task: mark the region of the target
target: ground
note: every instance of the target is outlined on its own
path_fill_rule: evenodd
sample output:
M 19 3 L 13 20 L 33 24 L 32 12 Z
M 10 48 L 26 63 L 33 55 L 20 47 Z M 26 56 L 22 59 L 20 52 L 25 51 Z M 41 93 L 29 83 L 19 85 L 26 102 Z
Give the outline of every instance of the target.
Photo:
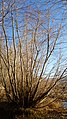
M 67 119 L 67 109 L 60 108 L 60 109 L 48 109 L 48 110 L 44 110 L 43 113 L 40 112 L 40 113 L 35 113 L 35 111 L 31 115 L 29 115 L 23 118 L 22 116 L 22 113 L 19 112 L 19 113 L 16 112 L 16 116 L 14 116 L 15 113 L 12 112 L 13 111 L 13 105 L 12 104 L 9 104 L 5 102 L 2 102 L 0 103 L 0 119 Z M 11 108 L 12 108 L 12 111 L 11 111 Z M 15 118 L 16 117 L 16 118 Z

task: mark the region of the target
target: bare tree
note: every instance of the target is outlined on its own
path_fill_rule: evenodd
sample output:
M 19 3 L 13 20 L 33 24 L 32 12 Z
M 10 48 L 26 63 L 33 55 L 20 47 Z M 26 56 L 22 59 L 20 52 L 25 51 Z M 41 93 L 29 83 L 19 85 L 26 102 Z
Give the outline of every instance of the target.
M 65 40 L 66 43 L 66 39 L 63 34 L 66 32 L 62 31 L 65 29 L 66 20 L 65 15 L 65 8 L 62 2 L 61 1 L 55 2 L 49 1 L 45 1 L 42 3 L 36 4 L 36 2 L 32 2 L 26 3 L 28 1 L 21 1 L 21 0 L 9 2 L 4 0 L 2 0 L 1 7 L 1 17 L 0 24 L 1 24 L 0 28 L 2 28 L 2 32 L 4 36 L 4 49 L 0 51 L 0 58 L 1 73 L 2 77 L 1 79 L 3 86 L 5 89 L 6 96 L 8 101 L 16 103 L 18 107 L 27 108 L 34 107 L 38 108 L 38 105 L 44 101 L 42 100 L 47 99 L 47 98 L 51 91 L 56 85 L 66 74 L 65 73 L 67 70 L 66 65 L 67 67 L 66 61 L 66 57 L 62 55 L 63 49 L 62 50 L 63 47 L 62 36 Z M 60 16 L 57 15 L 60 14 Z M 61 12 L 62 9 L 62 14 Z

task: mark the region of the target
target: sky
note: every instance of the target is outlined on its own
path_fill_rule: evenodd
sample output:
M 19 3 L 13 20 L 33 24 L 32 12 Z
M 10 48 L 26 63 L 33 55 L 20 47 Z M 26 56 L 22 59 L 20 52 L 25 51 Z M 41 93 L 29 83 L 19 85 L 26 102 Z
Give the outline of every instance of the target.
M 14 20 L 14 27 L 15 37 L 17 37 L 16 31 L 16 21 L 15 23 L 16 18 L 17 18 L 19 30 L 20 37 L 23 39 L 25 38 L 23 37 L 24 31 L 24 26 L 26 21 L 28 23 L 27 30 L 30 30 L 30 32 L 30 33 L 28 36 L 29 40 L 32 36 L 30 35 L 32 33 L 31 31 L 34 31 L 34 28 L 35 30 L 37 23 L 39 17 L 40 21 L 40 22 L 44 22 L 40 26 L 38 30 L 39 35 L 36 37 L 38 38 L 37 41 L 39 42 L 43 42 L 46 37 L 48 25 L 48 16 L 49 18 L 49 26 L 51 31 L 50 32 L 51 37 L 52 41 L 55 39 L 57 32 L 58 29 L 60 25 L 63 27 L 60 34 L 58 42 L 57 42 L 55 50 L 51 58 L 50 62 L 49 67 L 48 67 L 46 72 L 48 72 L 53 66 L 56 62 L 59 56 L 58 56 L 60 52 L 62 59 L 62 68 L 67 66 L 67 2 L 66 2 L 62 0 L 46 0 L 48 1 L 44 0 L 15 0 L 16 3 L 14 7 L 14 0 L 4 0 L 5 12 L 6 14 L 9 9 L 9 13 L 5 16 L 5 27 L 9 42 L 10 45 L 12 41 L 12 31 L 11 24 L 12 26 L 11 19 L 11 9 L 12 9 L 12 13 Z M 46 46 L 45 48 L 45 42 L 43 45 L 38 47 L 39 48 L 43 51 L 41 51 L 41 53 L 40 55 L 45 52 L 45 51 Z M 1 22 L 2 16 L 2 11 L 1 13 L 2 8 L 2 4 L 1 3 L 0 6 L 0 20 Z M 2 32 L 2 26 L 1 28 L 2 23 L 0 22 L 0 32 Z M 0 3 L 3 1 L 1 0 L 0 0 Z M 16 44 L 17 42 L 17 38 L 16 39 Z M 26 18 L 25 20 L 25 16 L 26 14 Z M 17 10 L 17 12 L 14 11 Z M 45 50 L 43 50 L 41 49 L 44 49 Z M 8 6 L 9 4 L 9 8 Z M 59 48 L 59 52 L 58 50 Z M 12 4 L 12 7 L 11 6 Z

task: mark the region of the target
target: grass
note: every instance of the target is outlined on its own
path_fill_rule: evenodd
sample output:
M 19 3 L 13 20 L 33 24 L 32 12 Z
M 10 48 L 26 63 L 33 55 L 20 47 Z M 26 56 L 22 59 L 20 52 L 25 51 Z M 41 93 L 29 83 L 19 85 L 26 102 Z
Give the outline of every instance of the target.
M 28 109 L 22 110 L 21 108 L 18 112 L 16 108 L 16 111 L 15 108 L 13 104 L 6 102 L 1 102 L 0 105 L 0 119 L 67 119 L 67 109 L 61 109 L 63 108 L 59 109 L 61 108 L 56 109 L 52 109 L 54 110 L 50 109 L 46 110 L 47 109 L 41 110 L 32 109 Z M 23 118 L 23 111 L 25 115 Z

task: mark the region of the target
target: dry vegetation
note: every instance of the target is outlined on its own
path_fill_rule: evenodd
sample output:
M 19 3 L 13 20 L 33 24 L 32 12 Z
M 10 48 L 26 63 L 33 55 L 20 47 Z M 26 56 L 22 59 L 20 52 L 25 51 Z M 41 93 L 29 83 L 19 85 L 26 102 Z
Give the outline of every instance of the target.
M 66 43 L 66 37 L 64 37 L 65 32 L 66 16 L 65 17 L 66 11 L 66 6 L 64 1 L 58 0 L 58 2 L 52 2 L 52 0 L 45 1 L 41 3 L 39 1 L 38 6 L 36 1 L 29 2 L 25 0 L 11 0 L 13 1 L 2 0 L 0 6 L 0 11 L 1 9 L 0 16 L 0 86 L 0 101 L 1 99 L 0 107 L 3 109 L 5 114 L 9 113 L 9 118 L 20 118 L 28 117 L 33 119 L 42 118 L 40 119 L 53 118 L 51 117 L 47 117 L 51 112 L 60 115 L 60 113 L 55 110 L 61 107 L 61 103 L 58 101 L 62 100 L 62 96 L 63 94 L 65 100 L 67 99 L 66 90 L 67 78 L 64 79 L 65 82 L 62 81 L 63 77 L 67 76 L 67 61 L 65 52 L 63 52 L 63 50 L 64 42 Z M 62 41 L 63 37 L 65 39 L 63 43 Z M 57 13 L 60 14 L 61 17 L 58 16 Z M 8 112 L 5 112 L 6 108 Z M 61 13 L 61 8 L 63 13 Z M 61 93 L 62 91 L 62 95 L 60 95 Z M 13 117 L 10 116 L 12 115 Z

